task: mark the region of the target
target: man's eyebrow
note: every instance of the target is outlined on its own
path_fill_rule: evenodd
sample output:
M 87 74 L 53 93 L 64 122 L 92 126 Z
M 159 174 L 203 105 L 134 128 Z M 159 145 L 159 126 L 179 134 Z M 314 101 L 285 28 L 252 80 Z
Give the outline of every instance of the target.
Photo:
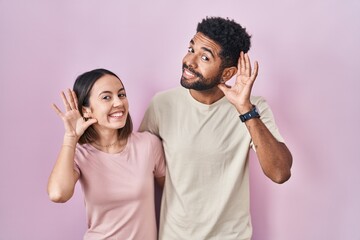
M 209 49 L 205 47 L 202 47 L 203 50 L 209 52 L 212 56 L 214 59 L 215 57 L 212 51 Z
M 213 58 L 215 58 L 214 54 L 211 49 L 204 47 L 200 48 L 203 49 L 205 51 L 210 53 Z M 194 45 L 195 43 L 193 39 L 191 39 L 190 42 L 191 45 Z

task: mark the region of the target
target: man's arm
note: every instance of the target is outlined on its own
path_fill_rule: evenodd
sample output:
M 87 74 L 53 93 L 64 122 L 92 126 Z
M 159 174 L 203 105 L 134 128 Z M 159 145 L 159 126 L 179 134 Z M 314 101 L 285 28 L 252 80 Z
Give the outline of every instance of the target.
M 258 118 L 254 118 L 245 122 L 247 128 L 251 136 L 256 152 L 258 158 L 263 171 L 266 176 L 267 176 L 273 181 L 277 183 L 283 183 L 287 181 L 291 176 L 292 156 L 289 150 L 285 144 L 280 142 L 275 138 L 262 121 Z
M 291 174 L 290 170 L 292 165 L 292 156 L 285 144 L 278 141 L 259 118 L 253 118 L 245 121 L 246 126 L 250 134 L 261 166 L 266 176 L 267 176 L 273 181 L 277 183 L 282 183 L 286 181 L 290 178 Z M 256 61 L 252 72 L 249 56 L 241 52 L 238 63 L 236 80 L 234 85 L 230 87 L 221 82 L 218 86 L 223 92 L 227 98 L 236 108 L 239 114 L 244 114 L 250 111 L 253 107 L 250 98 L 252 87 L 257 76 L 258 70 L 258 64 Z

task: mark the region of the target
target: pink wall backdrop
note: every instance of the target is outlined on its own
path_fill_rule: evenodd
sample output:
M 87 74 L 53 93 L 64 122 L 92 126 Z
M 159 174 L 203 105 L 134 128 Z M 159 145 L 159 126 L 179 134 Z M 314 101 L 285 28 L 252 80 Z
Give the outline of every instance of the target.
M 360 156 L 359 151 L 360 91 L 360 1 L 354 0 L 270 1 L 266 0 L 250 1 L 233 0 L 213 1 L 206 0 L 190 1 L 176 1 L 158 0 L 154 1 L 82 0 L 73 1 L 17 0 L 0 0 L 0 234 L 0 240 L 81 240 L 86 227 L 81 188 L 77 186 L 75 196 L 66 204 L 56 204 L 49 201 L 46 192 L 47 179 L 55 160 L 63 135 L 63 125 L 51 108 L 51 102 L 60 103 L 59 91 L 72 86 L 75 77 L 82 72 L 100 67 L 107 68 L 117 73 L 124 82 L 128 92 L 132 115 L 137 128 L 150 99 L 156 92 L 178 86 L 181 70 L 181 60 L 187 49 L 188 42 L 195 32 L 196 23 L 206 16 L 219 16 L 232 18 L 244 25 L 253 36 L 251 58 L 259 61 L 260 71 L 253 94 L 265 96 L 271 105 L 281 131 L 294 155 L 293 177 L 284 185 L 275 185 L 263 175 L 255 157 L 251 157 L 251 206 L 254 229 L 254 240 L 359 240 L 360 198 Z

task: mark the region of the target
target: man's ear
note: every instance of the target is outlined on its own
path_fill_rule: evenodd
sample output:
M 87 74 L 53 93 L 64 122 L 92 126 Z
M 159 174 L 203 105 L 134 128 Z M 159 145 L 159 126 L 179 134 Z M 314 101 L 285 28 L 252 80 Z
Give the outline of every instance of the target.
M 82 111 L 84 118 L 91 118 L 91 113 L 92 113 L 90 108 L 88 107 L 82 107 Z
M 234 66 L 226 68 L 223 70 L 222 79 L 225 82 L 231 79 L 237 72 L 237 68 Z

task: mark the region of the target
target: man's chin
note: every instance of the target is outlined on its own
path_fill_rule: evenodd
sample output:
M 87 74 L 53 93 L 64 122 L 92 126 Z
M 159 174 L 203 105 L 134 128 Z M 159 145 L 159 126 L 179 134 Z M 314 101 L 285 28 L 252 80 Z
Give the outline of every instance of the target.
M 182 87 L 189 89 L 192 89 L 192 85 L 194 84 L 191 84 L 187 81 L 188 80 L 182 77 L 180 82 Z
M 190 83 L 185 80 L 186 81 L 181 80 L 181 86 L 187 89 L 200 90 L 202 90 L 202 88 L 197 85 L 199 84 Z
M 187 79 L 183 77 L 182 77 L 180 82 L 183 87 L 187 89 L 190 89 L 198 91 L 205 91 L 210 90 L 216 87 L 220 82 L 221 81 L 216 81 L 211 84 L 205 85 L 207 84 L 204 84 L 198 80 L 195 80 L 191 82 Z

